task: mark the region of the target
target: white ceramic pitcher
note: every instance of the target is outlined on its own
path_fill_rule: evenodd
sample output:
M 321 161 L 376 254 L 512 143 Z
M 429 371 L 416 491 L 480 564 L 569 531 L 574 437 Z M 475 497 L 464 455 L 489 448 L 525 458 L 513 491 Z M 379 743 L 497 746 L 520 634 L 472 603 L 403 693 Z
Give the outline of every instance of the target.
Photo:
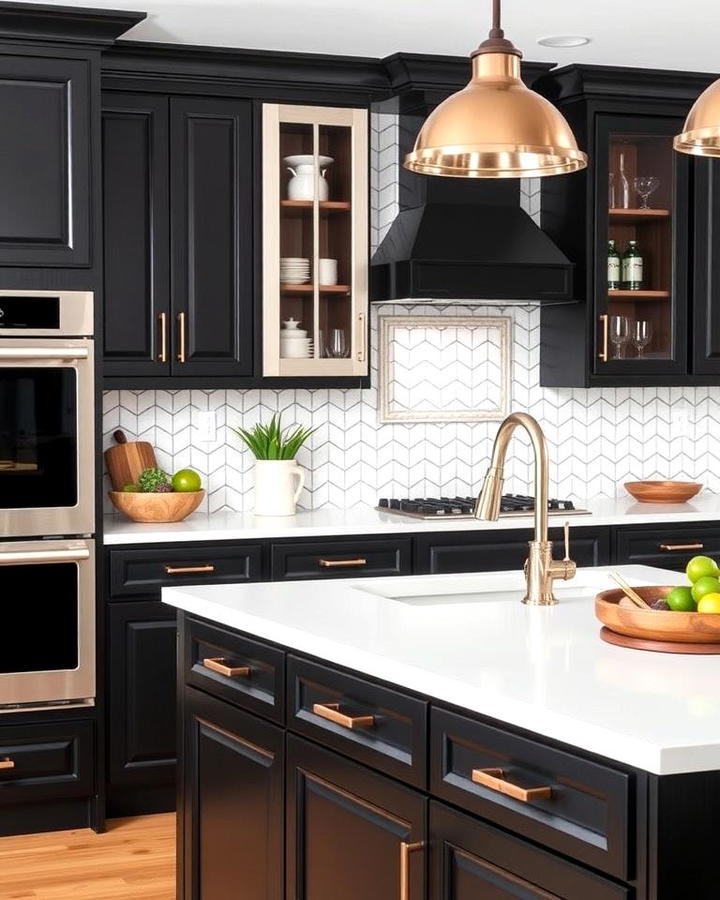
M 288 199 L 292 200 L 313 201 L 315 196 L 316 168 L 314 155 L 306 155 L 294 155 L 285 157 L 283 161 L 293 176 L 288 183 Z M 319 169 L 318 186 L 318 197 L 321 202 L 329 199 L 329 187 L 325 177 L 328 168 L 335 160 L 328 156 L 317 156 L 317 165 Z
M 255 516 L 291 516 L 296 514 L 296 506 L 305 483 L 305 473 L 295 460 L 262 460 L 256 459 L 255 464 Z

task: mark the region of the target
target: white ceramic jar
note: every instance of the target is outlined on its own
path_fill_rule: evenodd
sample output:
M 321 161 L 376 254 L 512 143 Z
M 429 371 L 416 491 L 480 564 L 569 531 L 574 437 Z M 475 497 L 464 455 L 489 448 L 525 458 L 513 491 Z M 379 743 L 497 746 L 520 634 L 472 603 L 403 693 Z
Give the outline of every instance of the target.
M 255 516 L 293 516 L 296 512 L 296 506 L 305 483 L 305 473 L 295 460 L 255 460 Z
M 335 160 L 328 156 L 318 156 L 316 169 L 316 158 L 310 154 L 286 156 L 283 161 L 293 177 L 289 181 L 287 191 L 289 200 L 312 201 L 315 197 L 315 185 L 317 180 L 319 201 L 327 201 L 329 196 L 329 187 L 325 177 L 328 168 Z

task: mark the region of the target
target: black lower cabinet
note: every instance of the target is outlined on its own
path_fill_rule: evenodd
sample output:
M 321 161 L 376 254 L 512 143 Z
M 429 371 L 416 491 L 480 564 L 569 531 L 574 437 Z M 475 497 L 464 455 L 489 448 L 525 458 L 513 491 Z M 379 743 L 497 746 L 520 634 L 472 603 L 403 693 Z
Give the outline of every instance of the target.
M 278 900 L 283 897 L 283 756 L 284 734 L 280 728 L 188 687 L 185 694 L 184 743 L 184 796 L 180 844 L 183 849 L 178 865 L 180 887 L 177 895 L 180 900 Z
M 286 897 L 307 900 L 391 900 L 425 898 L 425 846 L 427 801 L 422 795 L 385 777 L 292 735 L 287 736 L 287 868 Z
M 572 863 L 509 835 L 485 823 L 433 801 L 430 805 L 429 855 L 430 867 L 430 900 L 552 900 L 628 900 L 634 895 L 630 888 L 611 882 Z
M 684 571 L 690 559 L 698 554 L 710 556 L 720 563 L 720 526 L 719 522 L 693 523 L 681 522 L 677 524 L 670 524 L 624 527 L 614 528 L 614 561 L 618 564 L 632 564 L 652 566 L 679 571 Z
M 176 616 L 171 608 L 154 600 L 110 604 L 107 612 L 109 633 L 108 646 L 108 815 L 119 816 L 168 811 L 175 808 L 176 728 Z

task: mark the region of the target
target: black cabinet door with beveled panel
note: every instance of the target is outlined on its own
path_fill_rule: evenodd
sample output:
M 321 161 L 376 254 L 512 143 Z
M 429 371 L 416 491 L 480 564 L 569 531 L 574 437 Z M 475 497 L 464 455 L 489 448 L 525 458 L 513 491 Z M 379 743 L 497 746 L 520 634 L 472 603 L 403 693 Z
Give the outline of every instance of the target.
M 252 127 L 252 106 L 251 101 L 204 98 L 170 98 L 171 165 L 171 190 L 172 296 L 174 346 L 172 376 L 252 376 L 253 365 Z
M 694 255 L 693 278 L 694 328 L 691 348 L 693 371 L 700 375 L 720 375 L 720 256 L 716 251 L 720 230 L 720 173 L 714 159 L 695 159 L 693 163 L 694 169 Z
M 90 233 L 91 180 L 90 167 L 91 124 L 90 105 L 91 62 L 80 58 L 68 59 L 31 55 L 1 55 L 0 60 L 0 120 L 2 127 L 0 156 L 0 266 L 60 267 L 89 266 L 91 262 Z
M 103 354 L 105 375 L 168 375 L 170 370 L 169 204 L 168 163 L 168 98 L 164 96 L 107 92 L 103 94 L 102 134 L 103 178 L 104 274 L 104 309 Z

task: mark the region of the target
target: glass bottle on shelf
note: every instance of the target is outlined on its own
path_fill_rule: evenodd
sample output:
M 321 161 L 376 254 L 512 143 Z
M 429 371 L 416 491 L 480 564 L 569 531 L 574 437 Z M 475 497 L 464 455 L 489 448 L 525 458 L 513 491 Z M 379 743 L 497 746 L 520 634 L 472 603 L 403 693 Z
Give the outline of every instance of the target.
M 608 290 L 618 290 L 621 286 L 621 259 L 614 239 L 608 240 Z
M 643 258 L 641 254 L 636 240 L 629 240 L 627 249 L 622 257 L 622 280 L 624 289 L 629 290 L 641 290 L 643 286 Z
M 619 197 L 620 203 L 619 208 L 626 209 L 630 209 L 630 184 L 625 171 L 625 154 L 620 152 L 619 165 Z

